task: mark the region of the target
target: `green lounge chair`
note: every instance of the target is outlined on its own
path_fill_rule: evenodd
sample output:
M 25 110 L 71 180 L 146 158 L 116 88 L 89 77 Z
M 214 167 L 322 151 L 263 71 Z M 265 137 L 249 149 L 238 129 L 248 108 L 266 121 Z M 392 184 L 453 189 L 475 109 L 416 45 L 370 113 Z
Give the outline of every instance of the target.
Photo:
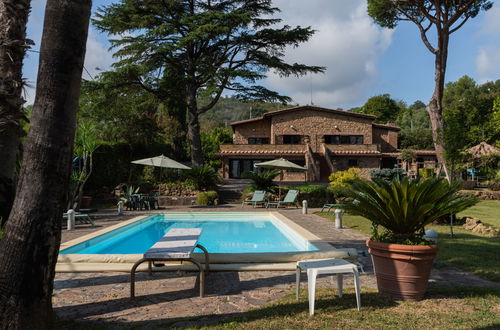
M 298 190 L 289 190 L 283 200 L 284 201 L 273 201 L 269 202 L 266 204 L 266 208 L 269 208 L 270 205 L 276 205 L 277 208 L 281 206 L 294 205 L 298 208 L 296 201 L 299 193 Z
M 327 212 L 328 212 L 336 205 L 334 204 L 324 204 L 321 210 L 322 213 L 326 207 L 327 208 Z
M 79 212 L 75 212 L 75 225 L 76 223 L 85 224 L 89 224 L 93 226 L 94 228 L 95 224 L 88 214 L 81 213 Z M 68 215 L 67 213 L 63 213 L 63 221 L 67 220 L 68 219 Z
M 242 208 L 245 204 L 249 204 L 253 205 L 254 208 L 258 205 L 260 204 L 265 205 L 266 201 L 265 200 L 267 194 L 265 191 L 257 190 L 253 193 L 253 194 L 252 198 L 249 200 L 244 200 L 242 203 Z

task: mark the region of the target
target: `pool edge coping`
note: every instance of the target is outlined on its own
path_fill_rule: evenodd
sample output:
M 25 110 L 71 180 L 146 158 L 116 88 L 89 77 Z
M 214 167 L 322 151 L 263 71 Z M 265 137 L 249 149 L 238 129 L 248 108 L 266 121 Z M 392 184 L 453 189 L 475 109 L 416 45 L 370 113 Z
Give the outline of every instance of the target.
M 264 264 L 289 263 L 299 260 L 330 257 L 331 258 L 344 258 L 355 259 L 357 256 L 356 250 L 348 248 L 344 249 L 340 248 L 336 248 L 279 212 L 274 211 L 264 212 L 258 214 L 268 214 L 280 221 L 301 236 L 311 244 L 317 247 L 318 251 L 278 252 L 250 253 L 211 253 L 211 259 L 214 263 L 233 264 Z M 70 266 L 72 264 L 78 264 L 79 272 L 102 272 L 107 270 L 97 269 L 102 267 L 91 267 L 100 264 L 108 264 L 112 267 L 113 264 L 126 264 L 138 260 L 142 258 L 142 254 L 71 254 L 59 254 L 57 264 L 61 266 L 61 272 L 65 272 L 62 268 Z M 103 235 L 112 231 L 142 220 L 152 215 L 169 212 L 153 212 L 147 215 L 142 215 L 82 236 L 61 244 L 60 251 L 74 246 L 90 239 Z M 214 212 L 181 212 L 184 213 L 216 213 Z M 87 263 L 89 267 L 83 266 Z

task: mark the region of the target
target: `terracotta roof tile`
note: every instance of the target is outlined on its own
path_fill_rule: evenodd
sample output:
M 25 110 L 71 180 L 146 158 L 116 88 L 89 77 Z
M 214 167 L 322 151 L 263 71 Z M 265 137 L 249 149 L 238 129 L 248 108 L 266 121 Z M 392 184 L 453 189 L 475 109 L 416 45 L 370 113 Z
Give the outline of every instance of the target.
M 254 155 L 267 154 L 265 155 L 272 154 L 278 155 L 287 154 L 305 154 L 305 150 L 222 150 L 218 153 L 221 155 Z
M 374 150 L 331 150 L 330 152 L 334 155 L 381 155 L 380 151 Z
M 377 118 L 376 116 L 352 112 L 339 109 L 331 109 L 322 107 L 307 105 L 297 106 L 283 109 L 269 112 L 260 117 L 244 120 L 233 122 L 229 125 L 234 126 L 251 122 L 259 121 L 271 116 L 285 112 L 300 110 L 313 110 L 333 113 L 347 116 L 370 119 L 373 120 Z M 396 127 L 391 127 L 394 129 Z

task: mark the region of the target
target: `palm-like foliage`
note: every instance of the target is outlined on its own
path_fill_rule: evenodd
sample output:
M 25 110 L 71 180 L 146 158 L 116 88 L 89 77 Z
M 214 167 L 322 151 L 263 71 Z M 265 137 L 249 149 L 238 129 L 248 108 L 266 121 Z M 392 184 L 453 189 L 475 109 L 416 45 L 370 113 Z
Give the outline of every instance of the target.
M 221 183 L 221 179 L 219 177 L 217 173 L 212 167 L 208 165 L 198 167 L 194 167 L 190 169 L 185 171 L 186 181 L 193 186 L 196 190 L 211 190 L 216 188 L 217 184 Z
M 390 182 L 381 179 L 365 180 L 360 180 L 352 183 L 350 187 L 344 190 L 344 195 L 349 198 L 336 206 L 352 214 L 358 215 L 366 218 L 372 222 L 374 227 L 374 235 L 373 239 L 377 239 L 377 227 L 380 225 L 389 231 L 389 239 L 399 241 L 408 239 L 421 238 L 424 232 L 424 227 L 439 218 L 447 214 L 459 212 L 477 203 L 478 199 L 475 197 L 458 194 L 459 186 L 450 184 L 444 179 L 434 178 L 423 180 L 411 180 L 406 177 L 402 179 L 396 178 Z
M 250 186 L 251 186 L 252 190 L 263 190 L 269 192 L 274 191 L 277 186 L 277 184 L 273 182 L 273 179 L 281 173 L 277 170 L 264 170 L 260 172 L 246 172 L 241 175 L 242 178 L 249 179 L 253 181 Z

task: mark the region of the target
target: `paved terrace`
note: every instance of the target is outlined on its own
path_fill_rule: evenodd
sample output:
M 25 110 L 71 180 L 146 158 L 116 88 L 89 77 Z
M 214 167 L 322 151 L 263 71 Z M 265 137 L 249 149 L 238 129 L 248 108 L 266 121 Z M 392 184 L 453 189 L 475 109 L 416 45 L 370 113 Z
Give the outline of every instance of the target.
M 53 303 L 56 313 L 63 318 L 106 321 L 117 327 L 148 327 L 167 323 L 171 326 L 183 326 L 201 324 L 220 317 L 236 315 L 266 304 L 291 292 L 295 286 L 295 273 L 288 271 L 210 272 L 206 279 L 206 297 L 200 299 L 197 272 L 157 272 L 151 277 L 144 273 L 138 273 L 136 280 L 136 297 L 133 301 L 129 297 L 129 273 L 58 273 L 55 278 Z M 362 253 L 366 250 L 364 243 L 367 237 L 348 228 L 336 230 L 333 223 L 311 213 L 320 209 L 310 209 L 310 214 L 302 215 L 300 209 L 280 209 L 279 212 L 335 247 L 354 247 L 361 253 L 359 260 L 363 265 L 366 273 L 361 276 L 362 287 L 377 288 L 372 269 L 370 258 Z M 79 225 L 75 231 L 62 231 L 62 241 L 64 242 L 149 212 L 129 211 L 119 217 L 113 209 L 94 213 L 97 227 Z M 479 286 L 495 285 L 474 276 L 449 267 L 433 270 L 432 281 L 445 285 L 475 284 Z M 216 212 L 267 211 L 267 209 L 247 207 L 243 209 L 238 205 L 223 205 L 215 208 L 211 207 L 168 208 L 163 211 L 188 212 Z M 318 287 L 337 287 L 328 275 L 318 278 Z M 353 287 L 352 279 L 346 276 L 345 287 Z M 303 274 L 303 287 L 307 280 Z M 192 322 L 191 317 L 197 317 Z

